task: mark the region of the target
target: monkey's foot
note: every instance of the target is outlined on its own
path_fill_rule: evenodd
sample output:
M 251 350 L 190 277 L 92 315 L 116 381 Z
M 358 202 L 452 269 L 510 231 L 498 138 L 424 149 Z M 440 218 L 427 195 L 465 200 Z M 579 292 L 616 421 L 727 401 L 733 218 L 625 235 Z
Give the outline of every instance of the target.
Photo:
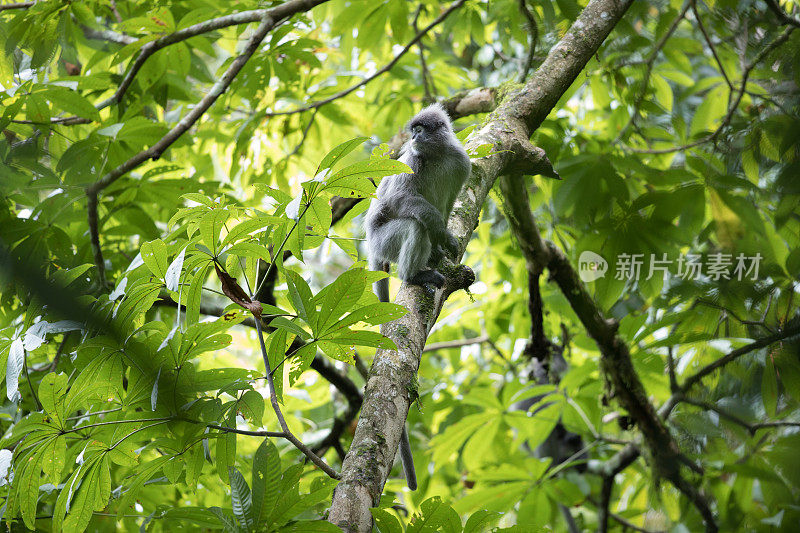
M 446 279 L 442 274 L 435 270 L 423 270 L 416 273 L 409 281 L 409 283 L 422 286 L 429 284 L 434 286 L 438 289 L 444 286 Z

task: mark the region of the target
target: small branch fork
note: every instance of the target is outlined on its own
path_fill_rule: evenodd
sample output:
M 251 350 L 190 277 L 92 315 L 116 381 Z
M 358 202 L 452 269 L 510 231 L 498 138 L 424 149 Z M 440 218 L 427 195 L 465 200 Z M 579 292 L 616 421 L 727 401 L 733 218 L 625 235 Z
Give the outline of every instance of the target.
M 333 470 L 329 465 L 302 442 L 293 435 L 289 428 L 281 411 L 274 385 L 272 371 L 267 351 L 265 346 L 263 332 L 261 326 L 259 317 L 255 317 L 255 324 L 258 335 L 262 355 L 266 371 L 266 375 L 272 408 L 276 415 L 283 432 L 283 437 L 287 439 L 317 466 L 333 479 L 340 479 L 340 474 Z

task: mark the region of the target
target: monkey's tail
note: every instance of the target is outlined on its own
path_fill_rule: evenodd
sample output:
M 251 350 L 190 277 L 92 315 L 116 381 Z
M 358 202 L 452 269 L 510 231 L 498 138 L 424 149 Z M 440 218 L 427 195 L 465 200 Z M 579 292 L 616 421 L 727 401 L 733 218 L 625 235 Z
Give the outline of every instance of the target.
M 389 302 L 389 281 L 388 277 L 380 280 L 374 283 L 374 289 L 376 294 L 381 302 Z M 370 265 L 370 270 L 381 270 L 388 273 L 390 266 L 388 262 L 378 262 L 380 263 Z
M 417 490 L 417 481 L 413 459 L 407 429 L 404 423 L 399 446 L 401 461 L 408 486 L 411 491 Z

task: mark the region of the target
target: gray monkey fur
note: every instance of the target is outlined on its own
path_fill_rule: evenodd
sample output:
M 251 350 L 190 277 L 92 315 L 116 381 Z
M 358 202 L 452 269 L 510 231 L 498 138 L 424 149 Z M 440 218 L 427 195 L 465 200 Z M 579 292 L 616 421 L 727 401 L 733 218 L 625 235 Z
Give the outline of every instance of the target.
M 411 167 L 413 174 L 404 173 L 385 177 L 378 187 L 376 199 L 372 201 L 365 219 L 367 247 L 370 269 L 388 271 L 391 263 L 398 264 L 398 276 L 405 282 L 420 285 L 431 284 L 441 289 L 446 278 L 434 268 L 446 252 L 455 257 L 459 244 L 445 226 L 455 200 L 470 172 L 471 166 L 469 157 L 453 132 L 451 120 L 440 103 L 425 107 L 406 124 L 412 138 L 402 147 L 399 160 Z M 407 430 L 404 424 L 399 447 L 400 455 L 408 487 L 416 491 L 417 483 Z M 389 302 L 388 277 L 375 283 L 375 291 L 381 302 Z
M 447 229 L 446 224 L 455 200 L 470 172 L 471 166 L 469 157 L 453 132 L 451 121 L 441 104 L 434 104 L 423 109 L 409 121 L 407 128 L 413 137 L 403 146 L 398 160 L 408 165 L 414 172 L 392 175 L 383 179 L 366 215 L 366 238 L 370 269 L 388 271 L 390 263 L 398 264 L 398 277 L 405 282 L 420 285 L 431 284 L 439 288 L 444 284 L 445 278 L 434 268 L 446 253 L 455 256 L 458 248 L 458 242 Z M 376 293 L 381 301 L 388 301 L 388 278 L 375 283 Z

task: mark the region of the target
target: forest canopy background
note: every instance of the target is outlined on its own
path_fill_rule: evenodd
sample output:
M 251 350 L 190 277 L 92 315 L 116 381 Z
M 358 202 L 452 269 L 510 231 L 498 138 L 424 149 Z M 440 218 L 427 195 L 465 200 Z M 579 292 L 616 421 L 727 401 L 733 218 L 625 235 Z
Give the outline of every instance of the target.
M 115 2 L 106 0 L 1 3 L 0 138 L 0 373 L 6 392 L 0 411 L 0 513 L 9 527 L 56 531 L 206 529 L 288 531 L 338 531 L 326 518 L 362 531 L 373 521 L 380 531 L 676 530 L 788 531 L 800 521 L 800 321 L 797 296 L 800 271 L 799 90 L 800 6 L 790 1 L 458 0 L 453 3 L 349 0 Z M 382 274 L 366 271 L 361 217 L 381 177 L 405 170 L 392 156 L 404 139 L 400 128 L 423 104 L 442 101 L 473 161 L 473 175 L 449 220 L 475 283 L 461 269 L 447 268 L 448 286 L 434 295 L 392 281 L 399 304 L 377 303 L 370 286 Z M 404 410 L 413 401 L 407 420 L 421 488 L 410 493 L 393 462 Z M 374 426 L 376 395 L 366 381 L 388 385 L 404 409 Z M 387 378 L 373 361 L 401 361 Z M 527 413 L 513 408 L 526 397 L 537 400 Z M 532 455 L 530 450 L 555 441 L 558 449 Z

